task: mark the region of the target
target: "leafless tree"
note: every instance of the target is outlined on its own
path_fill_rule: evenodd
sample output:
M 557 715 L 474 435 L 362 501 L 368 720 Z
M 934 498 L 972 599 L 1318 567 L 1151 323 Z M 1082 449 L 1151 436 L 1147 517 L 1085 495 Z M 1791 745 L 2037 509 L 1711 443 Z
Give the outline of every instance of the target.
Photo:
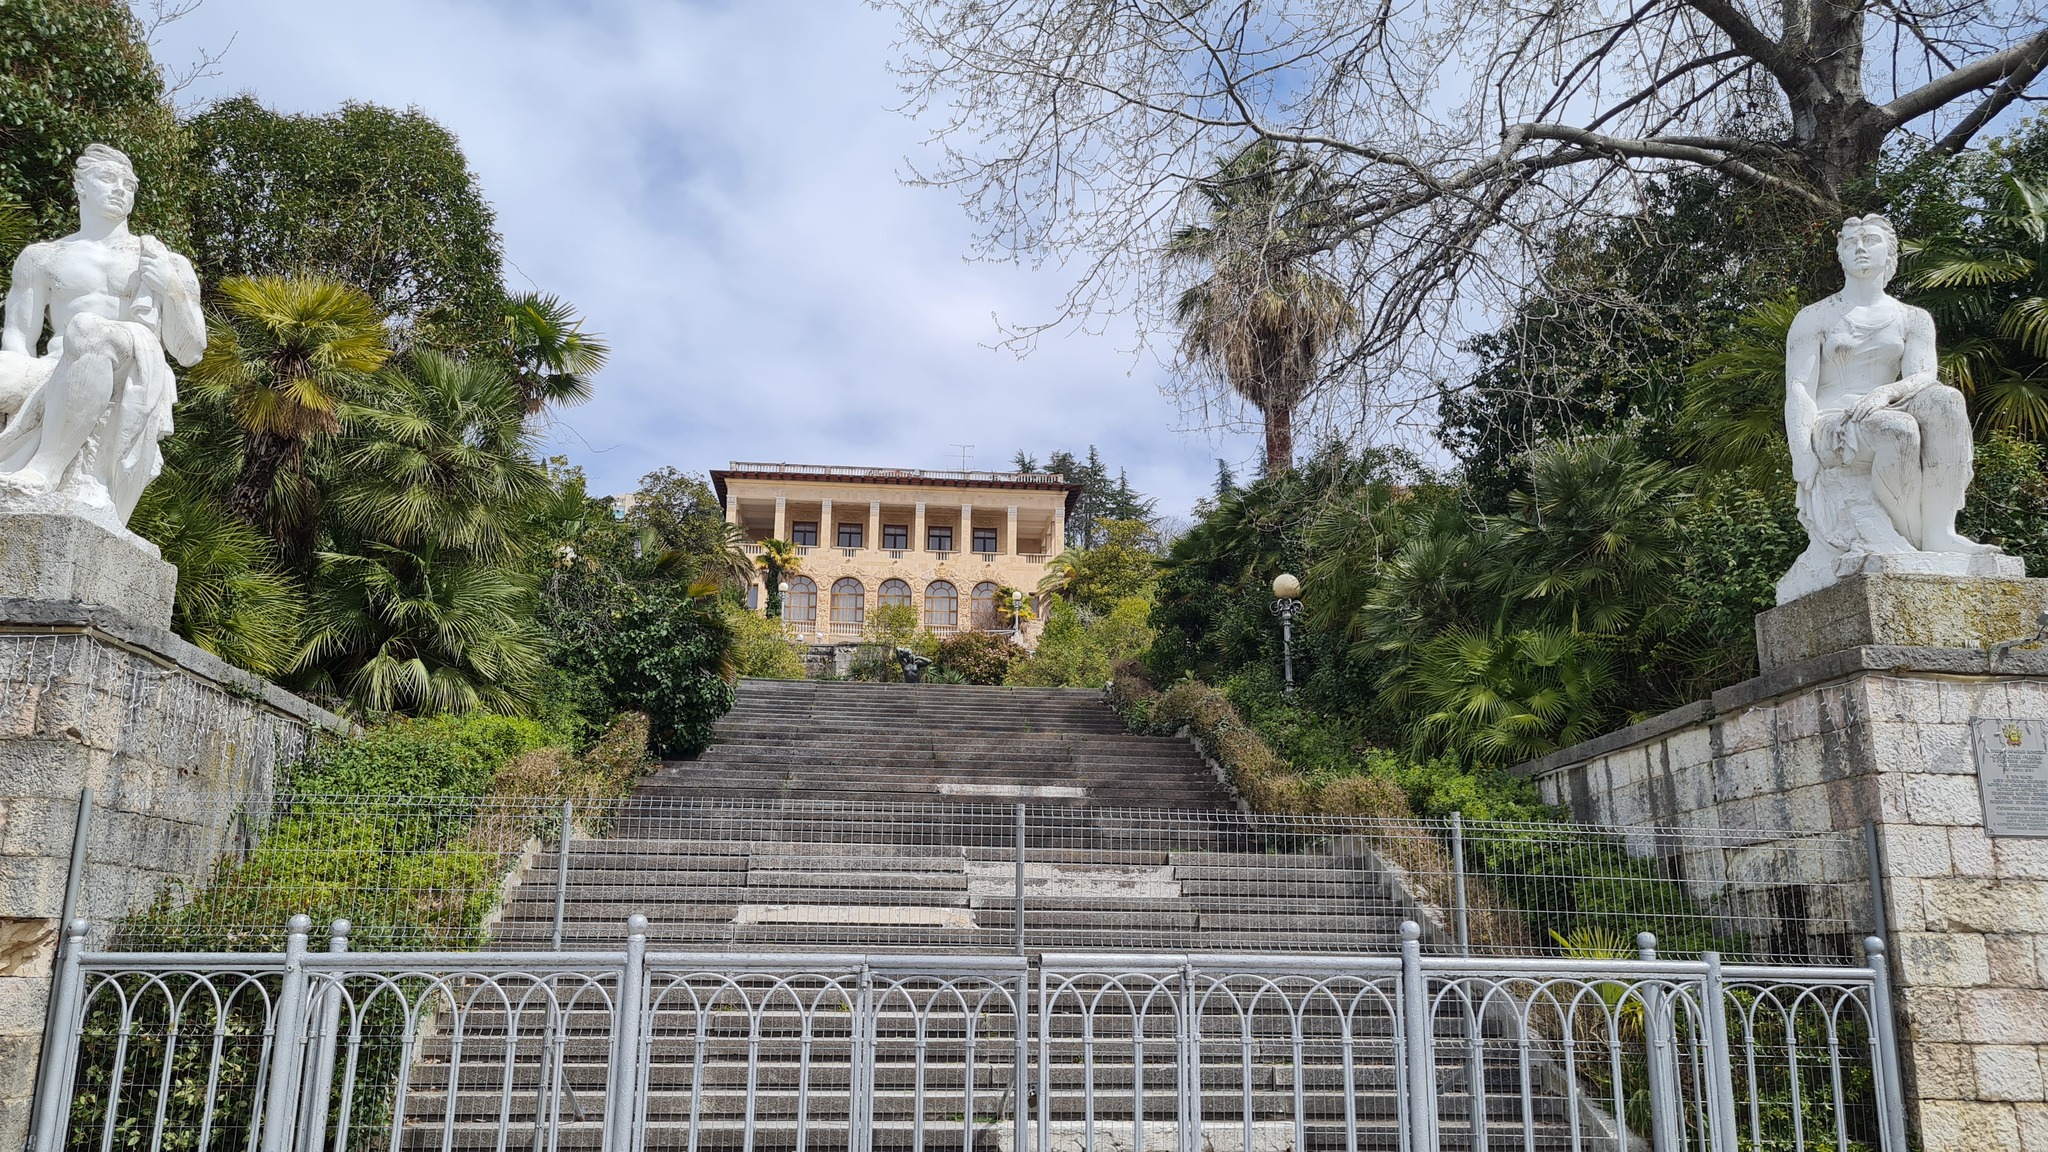
M 1302 150 L 1342 191 L 1327 257 L 1361 312 L 1360 323 L 1327 363 L 1331 377 L 1379 381 L 1383 399 L 1396 373 L 1437 374 L 1461 333 L 1527 292 L 1545 246 L 1564 229 L 1629 207 L 1643 175 L 1671 166 L 1706 168 L 1822 214 L 1839 212 L 1895 133 L 1912 132 L 1939 150 L 1960 151 L 2033 88 L 2048 60 L 2043 0 L 1524 0 L 871 0 L 900 19 L 907 108 L 931 122 L 941 158 L 914 178 L 956 191 L 979 225 L 983 256 L 1062 262 L 1078 270 L 1061 317 L 1013 332 L 1025 342 L 1046 326 L 1131 312 L 1145 329 L 1164 322 L 1181 286 L 1157 256 L 1190 207 L 1186 192 L 1225 155 L 1258 137 Z
M 205 0 L 131 0 L 130 7 L 142 30 L 144 40 L 154 52 L 161 52 L 164 29 L 191 15 L 201 7 Z M 166 99 L 171 100 L 186 112 L 192 102 L 183 98 L 185 91 L 198 81 L 215 78 L 220 74 L 218 67 L 236 38 L 231 35 L 227 44 L 216 50 L 202 47 L 195 58 L 181 69 L 162 67 Z

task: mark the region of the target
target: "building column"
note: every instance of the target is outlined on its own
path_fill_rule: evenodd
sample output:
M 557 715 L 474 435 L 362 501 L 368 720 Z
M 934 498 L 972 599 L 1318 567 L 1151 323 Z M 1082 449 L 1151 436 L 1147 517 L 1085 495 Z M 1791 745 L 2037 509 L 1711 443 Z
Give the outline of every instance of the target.
M 955 541 L 956 551 L 964 555 L 972 552 L 972 505 L 963 503 L 960 508 L 960 520 Z
M 1015 556 L 1019 554 L 1018 541 L 1019 507 L 1011 504 L 1007 510 L 1006 555 Z
M 917 502 L 914 507 L 914 515 L 912 547 L 915 551 L 923 552 L 928 550 L 928 542 L 926 534 L 926 505 L 922 502 Z
M 1055 555 L 1065 551 L 1064 522 L 1064 512 L 1063 507 L 1056 507 L 1052 514 L 1050 538 L 1047 542 L 1049 553 Z
M 775 500 L 775 506 L 773 532 L 773 539 L 788 541 L 788 534 L 787 502 L 786 497 L 778 496 Z
M 837 547 L 836 523 L 832 510 L 832 501 L 828 499 L 821 500 L 819 531 L 819 547 Z
M 881 501 L 870 501 L 868 522 L 864 544 L 868 549 L 877 550 L 881 548 Z

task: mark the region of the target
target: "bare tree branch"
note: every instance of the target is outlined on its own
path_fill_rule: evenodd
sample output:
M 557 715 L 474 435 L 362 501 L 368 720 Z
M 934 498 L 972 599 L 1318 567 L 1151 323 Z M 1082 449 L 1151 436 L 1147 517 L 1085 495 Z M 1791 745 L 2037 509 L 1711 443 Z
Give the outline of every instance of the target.
M 1161 264 L 1165 244 L 1189 219 L 1185 191 L 1256 138 L 1293 150 L 1329 177 L 1329 226 L 1313 239 L 1319 265 L 1353 300 L 1360 322 L 1327 352 L 1325 396 L 1355 395 L 1365 408 L 1422 410 L 1458 370 L 1461 344 L 1527 298 L 1563 235 L 1639 211 L 1646 183 L 1705 169 L 1830 216 L 1865 183 L 1889 137 L 1906 129 L 1958 149 L 2033 91 L 2048 63 L 2048 0 L 1549 0 L 1522 6 L 1490 0 L 869 0 L 899 18 L 905 103 L 929 122 L 936 157 L 911 179 L 955 194 L 975 223 L 982 256 L 1061 263 L 1075 275 L 1059 316 L 1006 330 L 1019 350 L 1055 325 L 1097 328 L 1112 314 L 1132 318 L 1142 342 L 1175 328 L 1169 305 L 1187 285 Z M 1214 398 L 1188 380 L 1190 407 L 1209 412 Z

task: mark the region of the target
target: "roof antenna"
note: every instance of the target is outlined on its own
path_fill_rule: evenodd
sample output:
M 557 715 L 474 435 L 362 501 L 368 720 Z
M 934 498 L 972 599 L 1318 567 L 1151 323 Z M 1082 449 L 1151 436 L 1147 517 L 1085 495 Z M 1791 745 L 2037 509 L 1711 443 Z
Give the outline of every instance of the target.
M 977 446 L 972 444 L 956 444 L 951 445 L 960 451 L 961 459 L 961 465 L 960 470 L 964 472 L 968 470 L 968 463 L 971 450 Z

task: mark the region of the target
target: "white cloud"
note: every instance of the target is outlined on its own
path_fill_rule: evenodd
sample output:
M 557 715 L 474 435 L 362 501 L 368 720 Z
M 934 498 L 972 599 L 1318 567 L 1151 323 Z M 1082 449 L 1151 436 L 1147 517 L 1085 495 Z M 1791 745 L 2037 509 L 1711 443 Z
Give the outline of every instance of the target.
M 903 186 L 896 174 L 918 150 L 922 128 L 893 111 L 888 20 L 851 0 L 507 2 L 503 0 L 360 0 L 342 9 L 294 0 L 211 0 L 165 32 L 158 53 L 171 65 L 235 39 L 216 76 L 188 94 L 207 98 L 246 90 L 280 111 L 325 112 L 347 99 L 421 108 L 457 133 L 497 212 L 514 285 L 527 281 L 571 299 L 616 348 L 594 403 L 567 412 L 555 444 L 588 470 L 598 491 L 628 490 L 642 472 L 666 464 L 702 471 L 736 458 L 957 468 L 956 443 L 974 443 L 973 466 L 1005 467 L 1013 450 L 1081 449 L 1093 442 L 1169 512 L 1182 511 L 1209 486 L 1215 456 L 1253 457 L 1255 436 L 1210 440 L 1174 432 L 1181 417 L 1159 393 L 1156 363 L 1130 355 L 1128 337 L 1054 336 L 1023 360 L 987 348 L 1006 322 L 1048 318 L 1066 284 L 1060 273 L 965 262 L 969 225 L 945 194 Z

